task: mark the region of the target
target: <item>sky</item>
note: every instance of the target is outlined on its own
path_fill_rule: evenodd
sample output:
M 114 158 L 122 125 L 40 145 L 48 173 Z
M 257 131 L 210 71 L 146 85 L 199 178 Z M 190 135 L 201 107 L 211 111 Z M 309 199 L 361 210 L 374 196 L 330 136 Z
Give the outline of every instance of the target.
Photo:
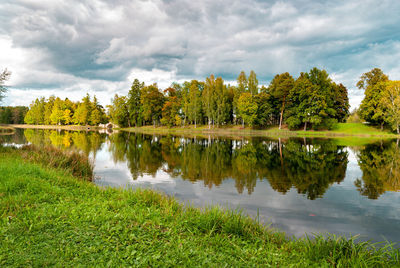
M 363 98 L 363 91 L 356 88 L 355 84 L 362 74 L 376 67 L 380 68 L 393 80 L 400 80 L 400 0 L 367 0 L 309 1 L 211 0 L 199 1 L 183 0 L 147 1 L 109 0 L 63 0 L 1 0 L 0 5 L 0 71 L 6 68 L 13 73 L 7 84 L 9 89 L 3 105 L 29 105 L 36 97 L 53 95 L 78 101 L 87 93 L 96 94 L 102 105 L 108 105 L 115 94 L 126 95 L 133 80 L 137 78 L 147 84 L 158 83 L 160 88 L 166 88 L 172 83 L 195 79 L 203 80 L 211 74 L 222 77 L 227 83 L 233 84 L 242 69 L 248 73 L 254 69 L 261 85 L 267 85 L 276 74 L 287 72 L 296 77 L 314 67 L 327 70 L 333 81 L 344 84 L 348 88 L 351 107 L 356 108 Z

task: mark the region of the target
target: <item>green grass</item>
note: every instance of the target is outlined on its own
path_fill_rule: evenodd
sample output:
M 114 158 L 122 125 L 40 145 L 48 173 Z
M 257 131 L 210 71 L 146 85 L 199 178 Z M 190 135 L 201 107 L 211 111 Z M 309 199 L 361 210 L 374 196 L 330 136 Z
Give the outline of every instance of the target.
M 169 128 L 167 127 L 158 127 L 148 126 L 133 128 L 123 128 L 120 130 L 145 133 L 174 134 L 181 134 L 201 136 L 207 135 L 226 136 L 256 136 L 279 137 L 289 137 L 293 136 L 302 137 L 330 137 L 332 138 L 339 137 L 380 138 L 399 138 L 400 136 L 386 130 L 381 131 L 380 129 L 360 123 L 337 123 L 332 130 L 323 130 L 319 131 L 307 130 L 308 131 L 300 130 L 291 131 L 287 129 L 283 129 L 279 130 L 278 127 L 273 127 L 266 129 L 253 129 L 248 127 L 244 128 L 240 126 L 227 126 L 217 127 L 209 129 L 208 126 L 201 125 L 196 128 L 194 126 L 176 127 Z
M 215 208 L 198 209 L 180 204 L 172 198 L 149 190 L 102 189 L 84 180 L 75 179 L 68 169 L 54 169 L 22 159 L 21 152 L 15 149 L 0 147 L 0 267 L 50 266 L 120 266 L 169 267 L 176 266 L 199 267 L 239 267 L 244 266 L 279 267 L 374 267 L 399 266 L 399 251 L 389 245 L 378 247 L 369 243 L 357 243 L 352 239 L 345 239 L 332 236 L 325 238 L 320 236 L 315 239 L 288 239 L 281 233 L 267 229 L 256 221 L 237 212 Z

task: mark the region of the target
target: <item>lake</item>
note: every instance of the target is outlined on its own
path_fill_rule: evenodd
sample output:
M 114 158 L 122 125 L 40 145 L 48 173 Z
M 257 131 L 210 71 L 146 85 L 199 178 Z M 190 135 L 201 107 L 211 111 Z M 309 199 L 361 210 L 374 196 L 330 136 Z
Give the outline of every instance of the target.
M 357 138 L 342 139 L 294 138 L 275 139 L 255 137 L 194 137 L 163 135 L 151 135 L 122 132 L 111 134 L 92 132 L 77 132 L 26 129 L 16 131 L 14 135 L 0 135 L 0 142 L 7 144 L 22 144 L 51 145 L 67 150 L 79 150 L 93 159 L 95 176 L 94 183 L 102 187 L 151 188 L 175 197 L 182 202 L 197 206 L 218 205 L 225 208 L 237 209 L 258 219 L 262 222 L 296 237 L 328 232 L 339 235 L 360 235 L 361 240 L 400 242 L 400 146 L 398 140 L 377 140 L 366 143 Z

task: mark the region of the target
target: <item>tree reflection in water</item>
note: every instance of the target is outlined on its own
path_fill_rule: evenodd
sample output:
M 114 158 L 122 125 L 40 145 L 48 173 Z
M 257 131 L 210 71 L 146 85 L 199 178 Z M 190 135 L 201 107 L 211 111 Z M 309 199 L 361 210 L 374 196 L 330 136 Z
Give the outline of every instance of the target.
M 400 191 L 400 152 L 399 141 L 388 141 L 372 144 L 366 146 L 358 152 L 358 163 L 363 173 L 362 178 L 355 181 L 355 184 L 359 192 L 363 195 L 371 199 L 376 199 L 381 195 L 387 191 Z
M 257 180 L 268 180 L 275 191 L 285 193 L 295 186 L 299 193 L 304 194 L 311 200 L 322 196 L 331 184 L 341 182 L 344 178 L 348 160 L 348 153 L 344 147 L 335 145 L 334 141 L 325 139 L 314 139 L 310 140 L 298 139 L 291 139 L 284 141 L 260 139 L 251 139 L 247 140 L 187 138 L 172 136 L 155 136 L 140 134 L 119 133 L 111 136 L 109 149 L 113 156 L 115 162 L 126 161 L 134 179 L 144 173 L 154 175 L 161 168 L 172 177 L 177 177 L 194 182 L 201 181 L 208 187 L 218 186 L 225 180 L 231 178 L 235 181 L 236 190 L 240 193 L 246 190 L 250 195 L 254 190 Z
M 308 199 L 314 199 L 322 197 L 329 187 L 334 183 L 339 183 L 344 180 L 348 161 L 348 152 L 346 147 L 337 145 L 334 139 L 277 139 L 253 138 L 240 140 L 224 138 L 187 138 L 176 136 L 166 136 L 150 135 L 120 132 L 108 136 L 108 149 L 114 162 L 126 162 L 133 178 L 136 179 L 144 174 L 156 175 L 157 171 L 162 170 L 174 178 L 178 177 L 193 182 L 201 181 L 209 188 L 220 185 L 225 179 L 234 179 L 237 192 L 242 193 L 246 190 L 249 195 L 254 191 L 257 181 L 267 180 L 274 190 L 284 194 L 293 188 L 297 189 L 298 193 L 306 195 Z M 372 199 L 376 199 L 386 191 L 400 191 L 400 151 L 399 142 L 386 141 L 378 143 L 366 145 L 357 151 L 358 163 L 363 174 L 361 178 L 355 181 L 355 185 L 360 193 Z M 21 143 L 28 142 L 38 145 L 52 145 L 64 149 L 78 149 L 88 156 L 91 152 L 94 157 L 105 141 L 107 136 L 96 132 L 74 132 L 51 130 L 43 130 L 25 129 L 23 135 L 19 132 L 12 136 L 2 137 L 4 143 Z

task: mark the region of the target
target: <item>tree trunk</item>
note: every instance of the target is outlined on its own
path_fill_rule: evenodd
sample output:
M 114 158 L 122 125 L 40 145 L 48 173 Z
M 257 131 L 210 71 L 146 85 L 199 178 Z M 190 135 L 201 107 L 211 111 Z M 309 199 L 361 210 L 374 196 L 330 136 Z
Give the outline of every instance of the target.
M 211 129 L 211 121 L 209 117 L 208 120 L 209 129 Z
M 244 128 L 244 119 L 242 119 L 242 128 Z
M 304 127 L 304 131 L 308 130 L 307 129 L 307 122 L 306 120 Z
M 195 120 L 195 129 L 196 127 L 196 118 Z
M 285 105 L 285 98 L 286 98 L 285 96 L 282 104 L 282 106 L 280 118 L 279 129 L 281 129 L 282 125 L 283 118 L 283 114 Z
M 280 153 L 281 167 L 282 172 L 283 170 L 283 162 L 282 147 L 281 138 L 279 138 L 279 149 Z
M 399 124 L 397 124 L 397 134 L 400 134 Z
M 383 127 L 384 123 L 382 121 L 381 126 L 381 131 L 383 131 Z

